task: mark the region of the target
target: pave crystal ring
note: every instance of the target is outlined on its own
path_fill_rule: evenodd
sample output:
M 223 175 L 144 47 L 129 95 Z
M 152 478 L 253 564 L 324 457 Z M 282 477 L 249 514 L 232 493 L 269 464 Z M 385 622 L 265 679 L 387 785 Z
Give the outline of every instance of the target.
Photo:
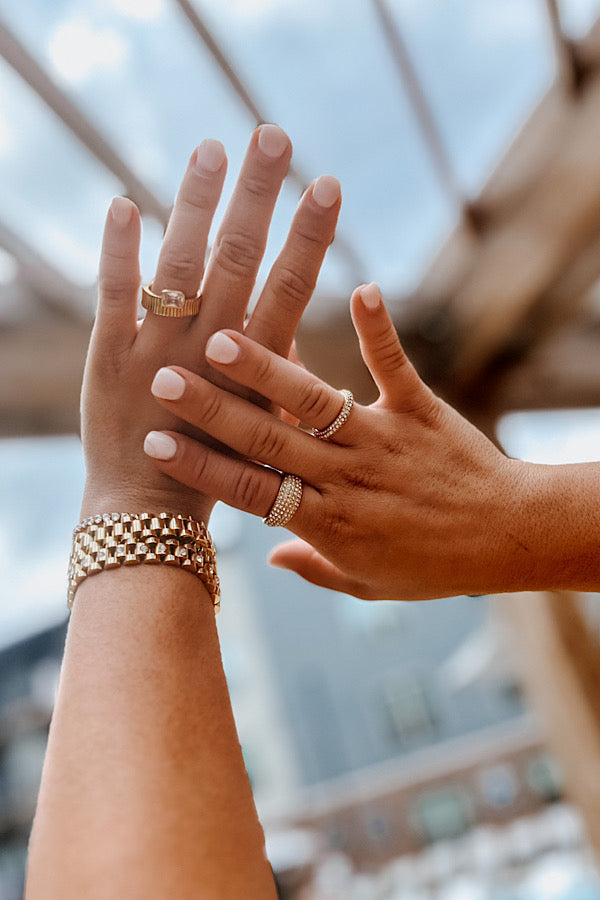
M 142 287 L 142 307 L 160 316 L 176 318 L 194 316 L 199 312 L 201 301 L 201 292 L 189 299 L 179 290 L 163 289 L 159 294 L 153 293 L 151 285 Z
M 345 388 L 342 392 L 344 399 L 343 404 L 337 416 L 326 428 L 321 429 L 311 428 L 311 434 L 316 437 L 322 440 L 328 440 L 344 425 L 348 418 L 352 409 L 354 402 L 353 393 Z
M 286 525 L 290 521 L 297 511 L 302 498 L 303 488 L 302 480 L 299 476 L 287 474 L 283 478 L 274 502 L 266 517 L 263 519 L 263 523 L 271 527 Z

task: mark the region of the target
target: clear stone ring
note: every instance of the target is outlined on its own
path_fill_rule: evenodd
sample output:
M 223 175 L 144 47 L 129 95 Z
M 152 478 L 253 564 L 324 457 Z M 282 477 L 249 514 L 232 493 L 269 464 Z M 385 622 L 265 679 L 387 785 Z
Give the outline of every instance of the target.
M 151 284 L 142 288 L 142 307 L 160 316 L 178 318 L 194 316 L 198 313 L 201 303 L 201 292 L 189 299 L 179 290 L 163 289 L 159 294 L 153 293 Z

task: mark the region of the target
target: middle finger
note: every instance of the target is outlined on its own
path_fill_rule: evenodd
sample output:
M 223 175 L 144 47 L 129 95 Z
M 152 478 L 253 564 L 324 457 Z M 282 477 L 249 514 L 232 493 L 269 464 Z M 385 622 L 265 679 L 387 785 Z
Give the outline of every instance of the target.
M 277 126 L 266 123 L 254 132 L 233 194 L 214 242 L 203 286 L 203 325 L 213 331 L 223 327 L 241 328 L 245 312 L 265 250 L 269 227 L 277 198 L 291 159 L 291 143 L 284 131 Z

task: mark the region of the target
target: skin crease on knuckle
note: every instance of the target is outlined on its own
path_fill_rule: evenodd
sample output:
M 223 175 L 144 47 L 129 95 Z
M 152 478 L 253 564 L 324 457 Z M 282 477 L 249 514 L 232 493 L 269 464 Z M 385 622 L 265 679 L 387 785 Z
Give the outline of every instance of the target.
M 266 423 L 261 421 L 258 425 L 249 430 L 247 436 L 247 457 L 263 462 L 267 459 L 275 460 L 285 451 L 287 444 L 286 436 L 277 428 L 278 423 Z
M 312 381 L 302 385 L 298 392 L 297 403 L 297 408 L 301 418 L 308 422 L 319 421 L 329 412 L 331 403 L 331 397 L 325 388 L 318 382 Z M 335 413 L 329 418 L 335 418 Z
M 262 248 L 252 236 L 238 232 L 229 232 L 219 236 L 215 259 L 222 270 L 236 278 L 246 278 L 254 275 L 263 255 Z
M 287 303 L 292 311 L 296 310 L 299 304 L 304 304 L 313 291 L 315 284 L 314 280 L 308 279 L 301 274 L 300 267 L 297 269 L 286 265 L 278 268 L 274 279 L 274 291 L 281 303 Z
M 252 468 L 245 468 L 241 472 L 236 485 L 234 495 L 236 504 L 241 508 L 253 511 L 259 509 L 261 505 L 265 507 L 265 516 L 270 505 L 266 496 L 266 487 L 261 479 L 259 472 Z
M 199 280 L 200 275 L 198 261 L 197 257 L 193 255 L 185 256 L 180 254 L 169 256 L 160 261 L 161 280 L 168 284 L 188 284 L 193 280 Z

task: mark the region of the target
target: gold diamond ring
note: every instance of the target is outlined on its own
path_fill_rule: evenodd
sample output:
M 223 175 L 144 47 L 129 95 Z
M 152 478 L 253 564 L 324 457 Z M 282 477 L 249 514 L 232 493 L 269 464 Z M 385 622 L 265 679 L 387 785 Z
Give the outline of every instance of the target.
M 353 393 L 345 388 L 342 392 L 344 399 L 343 404 L 336 418 L 324 429 L 311 428 L 311 434 L 316 437 L 322 440 L 328 440 L 344 425 L 348 418 L 352 409 L 354 402 Z
M 199 312 L 201 301 L 201 293 L 199 292 L 193 297 L 188 298 L 181 290 L 163 289 L 159 294 L 153 293 L 151 284 L 142 288 L 142 307 L 160 316 L 176 318 L 194 316 Z
M 290 521 L 297 511 L 302 498 L 303 488 L 302 480 L 299 476 L 287 474 L 283 478 L 274 502 L 266 517 L 263 520 L 264 524 L 272 527 L 285 525 Z

